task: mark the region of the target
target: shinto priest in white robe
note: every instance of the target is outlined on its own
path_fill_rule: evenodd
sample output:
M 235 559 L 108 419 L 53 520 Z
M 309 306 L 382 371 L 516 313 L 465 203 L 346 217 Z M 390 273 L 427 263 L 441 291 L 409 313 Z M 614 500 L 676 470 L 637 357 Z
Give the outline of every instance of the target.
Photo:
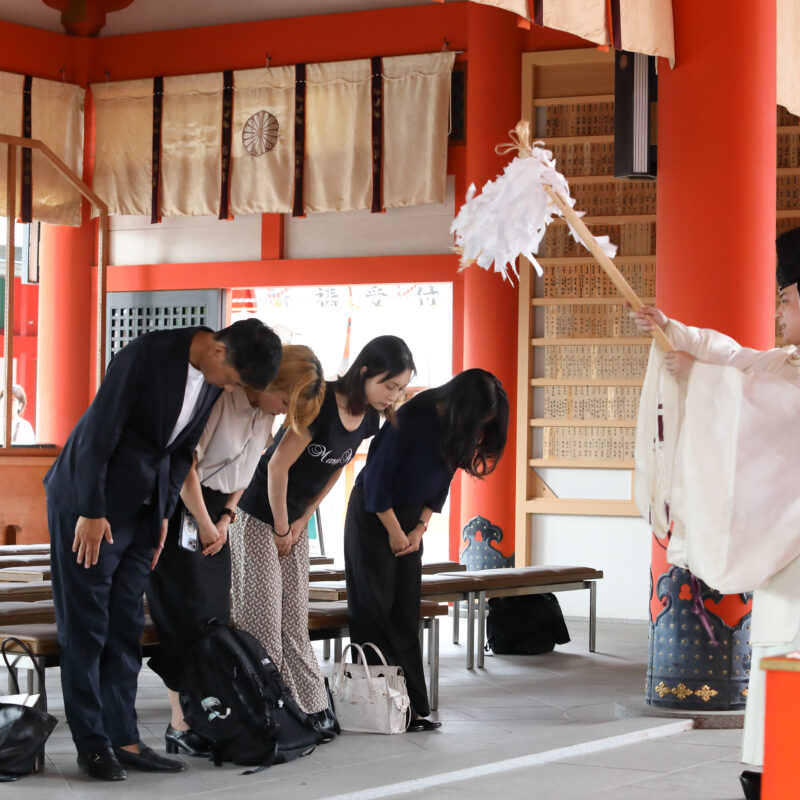
M 745 717 L 742 762 L 758 765 L 763 763 L 765 676 L 758 666 L 763 656 L 800 649 L 800 351 L 795 345 L 761 352 L 743 347 L 717 331 L 692 328 L 670 320 L 664 328 L 677 350 L 685 350 L 697 358 L 686 381 L 677 380 L 665 370 L 661 348 L 653 344 L 640 403 L 635 454 L 634 494 L 638 508 L 660 538 L 673 528 L 666 558 L 674 565 L 685 567 L 713 588 L 725 593 L 754 592 L 751 626 L 752 660 Z

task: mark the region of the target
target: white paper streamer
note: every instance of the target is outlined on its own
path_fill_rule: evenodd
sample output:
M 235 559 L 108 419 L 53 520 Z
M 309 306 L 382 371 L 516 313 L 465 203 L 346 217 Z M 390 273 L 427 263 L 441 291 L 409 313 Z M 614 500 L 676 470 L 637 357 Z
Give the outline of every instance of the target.
M 548 225 L 563 214 L 547 195 L 543 184 L 551 185 L 573 208 L 576 202 L 570 195 L 567 179 L 556 170 L 553 155 L 541 142 L 527 143 L 526 123 L 520 123 L 511 135 L 516 143 L 498 147 L 499 153 L 517 150 L 519 154 L 505 168 L 501 175 L 485 184 L 479 195 L 473 183 L 469 188 L 464 203 L 451 226 L 451 233 L 455 233 L 456 251 L 460 253 L 462 270 L 473 263 L 488 271 L 494 263 L 494 271 L 511 280 L 510 270 L 517 279 L 516 258 L 523 255 L 542 275 L 542 269 L 535 256 Z M 606 236 L 598 236 L 597 240 L 604 252 L 612 259 L 618 249 Z M 573 228 L 567 223 L 574 239 L 585 246 Z

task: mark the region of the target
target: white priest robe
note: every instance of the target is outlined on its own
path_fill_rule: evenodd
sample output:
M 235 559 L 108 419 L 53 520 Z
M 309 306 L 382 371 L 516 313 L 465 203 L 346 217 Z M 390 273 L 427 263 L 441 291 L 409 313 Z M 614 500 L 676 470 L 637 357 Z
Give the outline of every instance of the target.
M 660 537 L 673 531 L 666 557 L 675 565 L 688 568 L 711 587 L 728 594 L 754 590 L 751 636 L 753 651 L 745 719 L 742 761 L 756 765 L 763 764 L 764 693 L 765 677 L 758 664 L 763 656 L 800 649 L 800 350 L 794 346 L 761 351 L 741 347 L 734 340 L 715 331 L 692 328 L 671 320 L 664 329 L 677 350 L 684 350 L 698 358 L 686 382 L 676 380 L 664 370 L 662 351 L 654 344 L 640 402 L 635 459 L 634 493 L 638 508 Z

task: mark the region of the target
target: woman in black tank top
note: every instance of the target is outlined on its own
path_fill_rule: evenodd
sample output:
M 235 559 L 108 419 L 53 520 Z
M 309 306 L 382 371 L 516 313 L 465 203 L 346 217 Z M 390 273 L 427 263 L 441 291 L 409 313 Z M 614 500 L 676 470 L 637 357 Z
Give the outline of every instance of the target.
M 363 440 L 377 433 L 381 413 L 392 420 L 393 407 L 415 370 L 412 356 L 404 341 L 394 336 L 381 336 L 366 344 L 343 377 L 328 384 L 320 415 L 304 431 L 285 430 L 261 458 L 254 477 L 240 500 L 238 520 L 230 527 L 233 574 L 232 584 L 234 624 L 256 636 L 275 663 L 302 709 L 315 717 L 323 741 L 329 741 L 336 733 L 336 722 L 330 710 L 322 676 L 308 636 L 308 593 L 309 565 L 307 524 Z

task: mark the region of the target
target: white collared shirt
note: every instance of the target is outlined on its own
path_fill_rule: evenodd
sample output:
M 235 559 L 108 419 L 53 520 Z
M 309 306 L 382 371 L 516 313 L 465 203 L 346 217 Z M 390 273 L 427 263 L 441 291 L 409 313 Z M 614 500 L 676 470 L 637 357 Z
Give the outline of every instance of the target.
M 198 476 L 202 484 L 210 488 L 229 494 L 248 487 L 261 454 L 270 442 L 274 416 L 251 406 L 244 389 L 238 386 L 231 392 L 223 392 L 213 407 L 206 426 L 196 448 Z

